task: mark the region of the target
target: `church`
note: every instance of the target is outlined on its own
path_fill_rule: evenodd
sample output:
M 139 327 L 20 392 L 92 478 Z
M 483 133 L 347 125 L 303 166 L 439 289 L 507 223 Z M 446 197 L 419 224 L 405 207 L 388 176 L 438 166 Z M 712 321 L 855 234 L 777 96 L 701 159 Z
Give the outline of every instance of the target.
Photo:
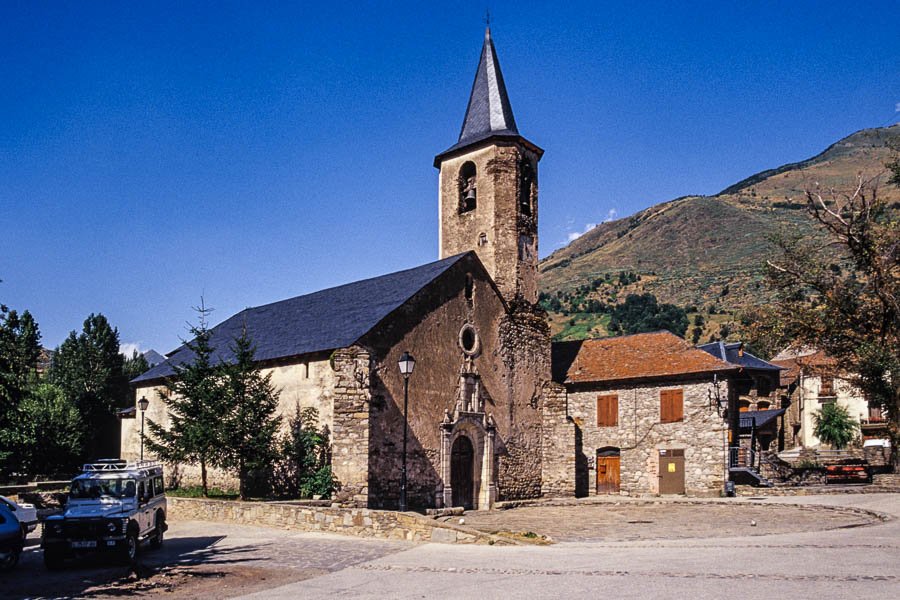
M 439 260 L 414 268 L 247 309 L 213 327 L 211 342 L 220 360 L 228 361 L 231 341 L 244 325 L 257 347 L 256 359 L 280 392 L 280 414 L 291 415 L 295 406 L 315 408 L 332 435 L 332 471 L 338 483 L 340 500 L 374 508 L 397 508 L 400 504 L 402 447 L 404 432 L 404 383 L 408 383 L 408 506 L 416 509 L 455 506 L 485 510 L 498 500 L 527 498 L 574 491 L 575 429 L 566 412 L 565 389 L 551 381 L 551 343 L 547 315 L 538 305 L 538 166 L 543 150 L 519 134 L 488 27 L 458 142 L 436 156 L 433 164 L 439 171 Z M 136 397 L 151 399 L 146 417 L 166 424 L 165 407 L 156 394 L 173 366 L 193 360 L 189 351 L 183 346 L 134 381 Z M 140 444 L 140 426 L 136 420 L 123 421 L 121 446 L 124 459 L 138 456 Z M 405 382 L 397 363 L 406 352 L 418 359 L 413 372 Z M 212 473 L 210 483 L 226 484 L 223 474 Z M 191 478 L 191 467 L 182 469 Z

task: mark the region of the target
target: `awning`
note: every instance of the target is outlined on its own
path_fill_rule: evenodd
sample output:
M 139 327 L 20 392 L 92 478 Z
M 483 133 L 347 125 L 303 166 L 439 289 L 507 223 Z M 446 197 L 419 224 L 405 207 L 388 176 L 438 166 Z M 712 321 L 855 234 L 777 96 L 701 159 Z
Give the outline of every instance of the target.
M 775 423 L 776 418 L 784 413 L 787 409 L 783 408 L 782 409 L 750 411 L 742 412 L 739 415 L 741 429 L 749 430 L 753 428 L 759 429 L 767 425 Z

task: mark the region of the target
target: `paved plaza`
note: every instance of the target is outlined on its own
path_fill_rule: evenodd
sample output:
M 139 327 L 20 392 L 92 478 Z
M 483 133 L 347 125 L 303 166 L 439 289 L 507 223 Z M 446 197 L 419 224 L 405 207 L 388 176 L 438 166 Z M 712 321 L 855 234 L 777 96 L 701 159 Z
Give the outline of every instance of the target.
M 900 494 L 856 494 L 734 502 L 727 500 L 712 503 L 623 501 L 619 505 L 539 506 L 465 515 L 466 526 L 487 527 L 501 526 L 516 530 L 550 532 L 553 545 L 497 546 L 414 544 L 194 521 L 173 522 L 163 551 L 144 550 L 137 576 L 124 567 L 109 567 L 92 558 L 73 562 L 60 572 L 45 571 L 34 533 L 20 566 L 0 579 L 0 598 L 103 597 L 130 595 L 149 598 L 244 597 L 265 600 L 311 597 L 381 598 L 589 598 L 720 598 L 893 598 L 900 584 Z M 872 512 L 822 510 L 821 505 L 862 508 Z M 877 514 L 892 516 L 884 522 Z

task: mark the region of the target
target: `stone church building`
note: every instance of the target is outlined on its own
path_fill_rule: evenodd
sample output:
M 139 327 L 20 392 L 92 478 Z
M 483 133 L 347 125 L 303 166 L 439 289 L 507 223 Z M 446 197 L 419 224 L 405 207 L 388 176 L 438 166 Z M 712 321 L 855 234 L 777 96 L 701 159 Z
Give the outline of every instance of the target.
M 244 310 L 211 329 L 218 359 L 228 361 L 231 342 L 244 324 L 257 347 L 257 359 L 280 392 L 280 413 L 290 415 L 296 406 L 317 408 L 321 421 L 333 434 L 333 471 L 344 497 L 373 508 L 396 508 L 399 502 L 403 424 L 403 384 L 397 361 L 407 351 L 418 360 L 409 382 L 408 504 L 415 508 L 454 506 L 485 509 L 498 499 L 525 498 L 574 489 L 574 426 L 566 414 L 564 390 L 551 382 L 549 325 L 545 312 L 537 306 L 538 282 L 537 258 L 538 166 L 543 151 L 519 134 L 488 28 L 459 139 L 433 160 L 439 170 L 440 260 L 422 266 Z M 135 379 L 136 397 L 151 400 L 146 417 L 166 424 L 165 408 L 157 393 L 173 366 L 193 360 L 184 346 L 167 355 L 167 360 Z M 140 445 L 140 419 L 123 421 L 121 446 L 124 459 L 138 456 Z M 184 466 L 186 478 L 194 473 Z

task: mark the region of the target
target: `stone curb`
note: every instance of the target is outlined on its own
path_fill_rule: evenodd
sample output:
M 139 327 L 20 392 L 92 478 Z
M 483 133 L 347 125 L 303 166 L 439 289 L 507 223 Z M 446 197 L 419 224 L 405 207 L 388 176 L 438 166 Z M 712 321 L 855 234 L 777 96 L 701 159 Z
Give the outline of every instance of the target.
M 651 505 L 674 504 L 695 505 L 719 505 L 723 504 L 747 506 L 760 506 L 760 502 L 748 499 L 730 498 L 708 499 L 672 498 L 601 497 L 595 496 L 581 499 L 559 498 L 531 499 L 498 502 L 494 505 L 494 509 L 505 510 L 529 506 L 569 506 L 638 504 Z M 881 522 L 893 521 L 896 517 L 887 513 L 851 506 L 837 506 L 814 503 L 790 502 L 771 503 L 772 506 L 789 506 L 815 510 L 833 511 L 863 515 Z
M 398 512 L 359 508 L 326 507 L 269 502 L 242 502 L 227 500 L 169 497 L 167 501 L 169 520 L 197 520 L 279 528 L 300 531 L 330 533 L 366 538 L 400 540 L 421 543 L 477 544 L 482 545 L 526 545 L 518 541 L 450 523 L 441 522 L 414 512 Z

